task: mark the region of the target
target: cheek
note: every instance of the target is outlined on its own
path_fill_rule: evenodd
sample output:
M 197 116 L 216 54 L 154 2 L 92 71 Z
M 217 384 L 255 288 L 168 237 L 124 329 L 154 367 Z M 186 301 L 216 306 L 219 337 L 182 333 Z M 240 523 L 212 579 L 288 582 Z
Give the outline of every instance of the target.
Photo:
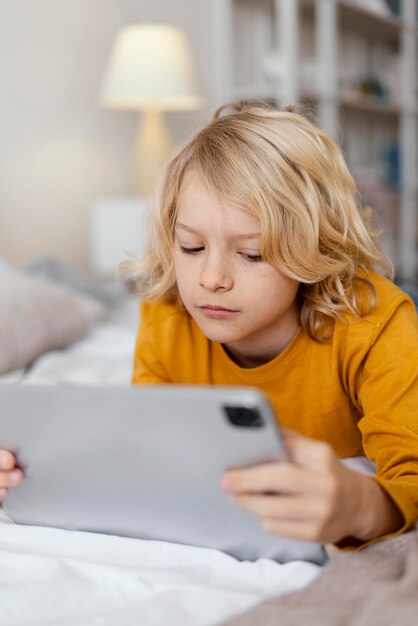
M 185 255 L 181 254 L 175 247 L 173 255 L 174 271 L 176 275 L 181 275 L 184 271 L 184 256 Z
M 294 301 L 296 297 L 298 288 L 298 283 L 279 274 L 269 268 L 265 268 L 265 271 L 261 271 L 254 274 L 248 273 L 245 279 L 245 284 L 248 289 L 251 289 L 254 299 L 263 302 L 267 302 L 272 306 L 278 302 L 288 304 Z
M 184 254 L 175 251 L 174 256 L 174 273 L 178 287 L 180 288 L 184 286 L 187 288 L 187 286 L 190 282 L 193 276 L 193 267 L 187 262 L 188 260 Z

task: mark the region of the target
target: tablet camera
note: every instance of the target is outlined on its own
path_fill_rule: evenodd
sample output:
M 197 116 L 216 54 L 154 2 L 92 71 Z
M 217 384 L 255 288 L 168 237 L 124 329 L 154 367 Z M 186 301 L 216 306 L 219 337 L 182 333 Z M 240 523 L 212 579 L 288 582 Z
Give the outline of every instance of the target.
M 263 420 L 257 409 L 241 406 L 224 406 L 223 408 L 229 422 L 234 426 L 246 428 L 259 428 L 263 426 Z

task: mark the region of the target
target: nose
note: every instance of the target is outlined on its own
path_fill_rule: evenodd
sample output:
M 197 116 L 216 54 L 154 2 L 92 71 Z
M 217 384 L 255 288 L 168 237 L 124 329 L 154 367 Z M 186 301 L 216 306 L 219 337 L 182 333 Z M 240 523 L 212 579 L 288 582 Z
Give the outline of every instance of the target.
M 216 255 L 209 255 L 204 259 L 200 277 L 200 285 L 209 291 L 215 292 L 216 291 L 227 291 L 231 289 L 233 285 L 233 280 L 232 275 L 225 260 L 218 254 Z

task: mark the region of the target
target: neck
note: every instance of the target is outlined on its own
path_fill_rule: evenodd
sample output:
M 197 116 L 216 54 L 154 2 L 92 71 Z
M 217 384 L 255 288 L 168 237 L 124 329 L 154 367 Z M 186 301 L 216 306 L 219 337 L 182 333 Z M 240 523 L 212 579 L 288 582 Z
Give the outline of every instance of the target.
M 251 356 L 239 353 L 237 350 L 232 349 L 223 343 L 223 348 L 230 358 L 238 365 L 243 368 L 252 368 L 260 366 L 270 361 L 275 357 Z
M 224 349 L 230 358 L 239 366 L 245 368 L 252 368 L 260 366 L 272 360 L 285 350 L 292 340 L 300 326 L 296 319 L 286 328 L 286 332 L 280 334 L 275 341 L 271 341 L 271 332 L 267 332 L 266 342 L 261 341 L 259 336 L 252 342 L 247 340 L 243 346 L 239 341 L 235 344 L 223 344 Z M 265 349 L 261 346 L 265 342 Z

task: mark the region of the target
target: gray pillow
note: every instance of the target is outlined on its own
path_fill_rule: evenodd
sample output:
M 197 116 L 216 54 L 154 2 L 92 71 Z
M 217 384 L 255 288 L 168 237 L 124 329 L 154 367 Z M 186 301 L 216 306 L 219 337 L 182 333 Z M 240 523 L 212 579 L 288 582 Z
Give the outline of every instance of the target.
M 33 275 L 42 277 L 53 282 L 62 284 L 102 302 L 105 306 L 112 307 L 119 304 L 124 294 L 122 286 L 117 282 L 115 278 L 106 281 L 96 277 L 90 277 L 75 271 L 58 259 L 53 257 L 44 256 L 33 258 L 25 268 L 27 272 Z
M 40 278 L 29 276 L 11 267 L 0 265 L 0 374 L 28 365 L 36 357 L 47 350 L 63 348 L 81 338 L 91 327 L 94 322 L 105 316 L 106 312 L 105 307 L 92 298 L 82 295 L 74 290 Z

